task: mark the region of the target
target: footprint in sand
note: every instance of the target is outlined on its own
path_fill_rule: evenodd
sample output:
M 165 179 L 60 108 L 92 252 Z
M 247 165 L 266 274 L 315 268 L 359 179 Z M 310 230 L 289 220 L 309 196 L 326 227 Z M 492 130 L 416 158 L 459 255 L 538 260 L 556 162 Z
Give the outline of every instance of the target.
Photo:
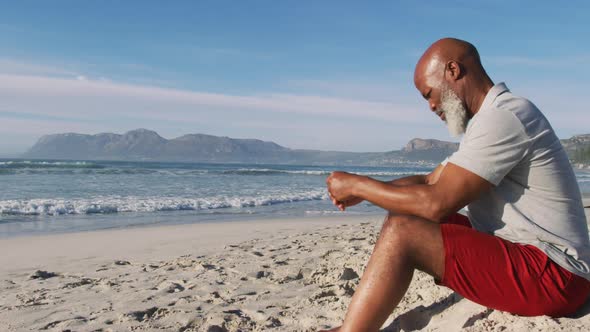
M 164 315 L 168 313 L 168 309 L 164 308 L 152 307 L 147 309 L 138 311 L 134 311 L 124 314 L 120 317 L 120 321 L 125 321 L 132 320 L 142 322 L 156 318 Z
M 29 279 L 36 279 L 43 280 L 58 276 L 58 274 L 57 273 L 40 270 L 37 270 L 29 276 Z
M 87 285 L 97 285 L 100 279 L 81 277 L 80 280 L 73 282 L 67 283 L 63 286 L 60 288 L 64 289 L 75 288 Z
M 129 261 L 121 260 L 117 260 L 112 264 L 122 266 L 126 265 L 130 265 L 131 263 Z
M 66 327 L 68 327 L 80 325 L 87 322 L 89 320 L 88 319 L 82 316 L 76 316 L 76 317 L 69 319 L 53 321 L 40 328 L 40 330 L 46 330 L 58 328 L 61 330 Z
M 170 281 L 164 281 L 157 285 L 155 289 L 159 291 L 161 293 L 176 293 L 181 292 L 185 290 L 185 288 L 181 283 L 185 284 L 184 283 L 183 281 L 178 282 Z

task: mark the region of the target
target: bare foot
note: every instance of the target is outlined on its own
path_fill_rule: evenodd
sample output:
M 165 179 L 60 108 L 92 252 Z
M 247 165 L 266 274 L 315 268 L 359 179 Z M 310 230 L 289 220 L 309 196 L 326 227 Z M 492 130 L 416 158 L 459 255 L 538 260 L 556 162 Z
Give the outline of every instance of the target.
M 340 327 L 338 327 L 328 330 L 321 330 L 318 332 L 336 332 L 340 331 Z

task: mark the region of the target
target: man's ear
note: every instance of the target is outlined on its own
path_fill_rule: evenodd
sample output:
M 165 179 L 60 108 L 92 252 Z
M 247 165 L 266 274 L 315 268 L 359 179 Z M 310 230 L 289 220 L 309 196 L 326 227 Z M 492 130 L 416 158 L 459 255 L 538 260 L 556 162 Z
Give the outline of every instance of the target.
M 448 61 L 445 65 L 445 75 L 447 79 L 454 81 L 458 80 L 463 74 L 463 72 L 461 64 L 455 61 Z

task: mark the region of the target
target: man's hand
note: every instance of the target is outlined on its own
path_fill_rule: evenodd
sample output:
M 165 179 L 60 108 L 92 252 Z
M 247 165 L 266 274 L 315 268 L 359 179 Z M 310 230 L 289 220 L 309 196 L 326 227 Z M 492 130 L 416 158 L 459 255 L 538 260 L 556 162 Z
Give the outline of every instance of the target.
M 363 199 L 353 195 L 354 188 L 362 177 L 358 175 L 352 174 L 345 172 L 336 171 L 329 176 L 326 181 L 330 198 L 336 207 L 337 206 L 342 212 L 347 207 L 361 203 Z

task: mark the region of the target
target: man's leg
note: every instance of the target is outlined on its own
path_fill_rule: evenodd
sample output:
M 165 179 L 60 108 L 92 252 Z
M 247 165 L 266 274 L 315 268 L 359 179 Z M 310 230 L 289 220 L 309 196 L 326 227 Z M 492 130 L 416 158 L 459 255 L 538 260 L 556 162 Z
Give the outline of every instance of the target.
M 415 269 L 421 270 L 440 280 L 444 274 L 445 258 L 445 252 L 439 224 L 418 217 L 402 215 L 389 215 L 386 219 L 365 271 L 351 301 L 343 324 L 339 331 L 378 331 L 381 326 L 403 297 L 411 281 Z
M 537 247 L 510 242 L 494 236 L 476 231 L 460 220 L 465 218 L 456 215 L 441 225 L 411 216 L 389 216 L 385 223 L 368 265 L 350 305 L 343 327 L 340 331 L 376 331 L 399 302 L 407 289 L 414 269 L 420 269 L 430 274 L 442 285 L 449 287 L 468 299 L 487 307 L 526 316 L 548 315 L 558 317 L 571 314 L 585 302 L 590 293 L 590 282 L 564 269 L 552 261 Z

